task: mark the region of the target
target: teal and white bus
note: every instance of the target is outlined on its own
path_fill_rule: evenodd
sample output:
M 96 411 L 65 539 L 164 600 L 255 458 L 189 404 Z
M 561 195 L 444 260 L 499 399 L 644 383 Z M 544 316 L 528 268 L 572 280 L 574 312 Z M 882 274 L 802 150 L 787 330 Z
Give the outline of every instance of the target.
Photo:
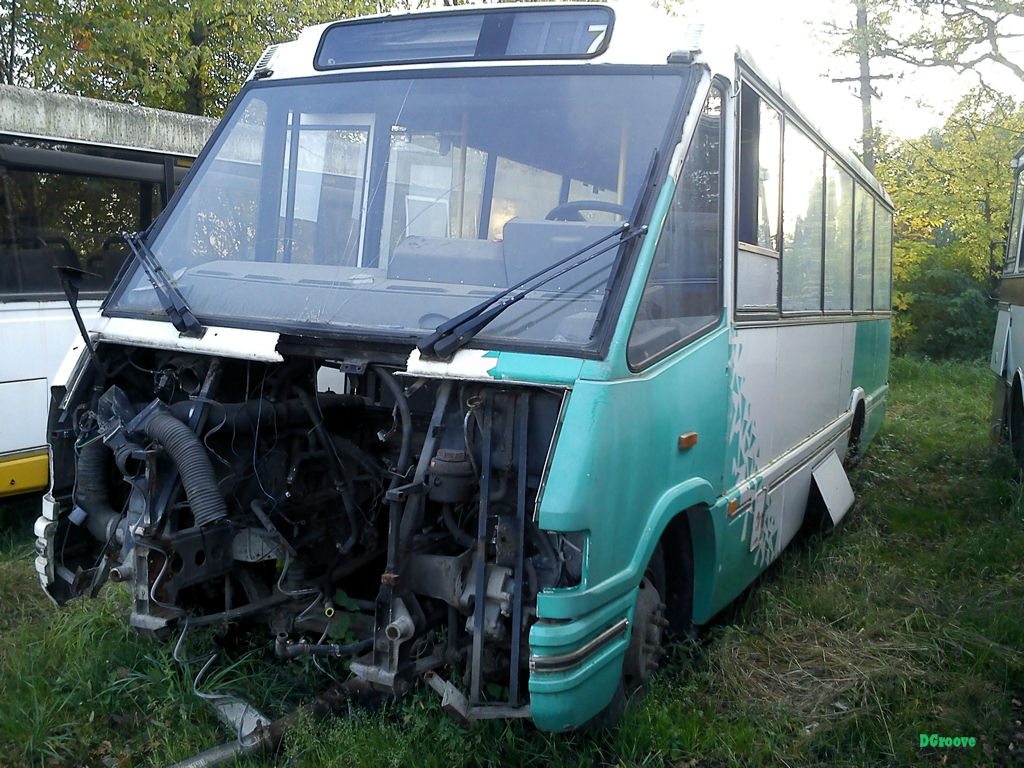
M 842 462 L 865 448 L 884 418 L 889 347 L 892 203 L 857 159 L 827 142 L 808 117 L 743 54 L 702 52 L 685 26 L 652 11 L 608 3 L 523 3 L 378 16 L 317 26 L 266 51 L 171 203 L 150 229 L 127 238 L 135 259 L 104 305 L 86 347 L 68 357 L 54 386 L 49 425 L 54 478 L 36 527 L 39 577 L 57 602 L 95 592 L 109 579 L 131 585 L 133 626 L 153 635 L 216 622 L 268 625 L 279 655 L 351 656 L 351 672 L 362 685 L 397 695 L 424 678 L 462 718 L 529 717 L 542 729 L 567 730 L 609 713 L 656 668 L 666 637 L 708 622 L 770 565 L 804 525 L 837 522 L 854 502 Z M 344 613 L 350 643 L 329 638 Z

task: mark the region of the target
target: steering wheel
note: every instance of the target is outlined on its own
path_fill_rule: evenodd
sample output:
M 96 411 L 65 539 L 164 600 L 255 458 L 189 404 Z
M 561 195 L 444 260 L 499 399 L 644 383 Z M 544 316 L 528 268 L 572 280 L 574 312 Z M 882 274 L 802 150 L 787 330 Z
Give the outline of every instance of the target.
M 601 211 L 618 214 L 625 219 L 629 215 L 629 211 L 625 206 L 612 202 L 596 200 L 577 200 L 558 205 L 547 213 L 545 219 L 555 221 L 585 221 L 580 211 L 587 210 Z

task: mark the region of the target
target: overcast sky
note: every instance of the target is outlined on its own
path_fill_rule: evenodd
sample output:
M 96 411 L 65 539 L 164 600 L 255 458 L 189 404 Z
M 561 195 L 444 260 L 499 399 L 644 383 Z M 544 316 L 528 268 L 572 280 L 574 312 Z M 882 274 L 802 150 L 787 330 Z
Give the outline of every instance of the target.
M 854 84 L 833 84 L 832 77 L 853 77 L 858 75 L 857 62 L 852 59 L 841 59 L 829 54 L 835 43 L 824 34 L 824 22 L 830 20 L 841 26 L 852 26 L 856 14 L 851 0 L 786 0 L 777 4 L 758 0 L 686 0 L 684 15 L 709 26 L 719 23 L 735 30 L 737 43 L 751 52 L 760 66 L 777 74 L 795 98 L 799 98 L 804 112 L 824 130 L 832 140 L 852 148 L 861 133 L 860 105 Z M 875 120 L 885 130 L 902 137 L 915 137 L 941 124 L 962 95 L 978 83 L 973 76 L 956 74 L 950 70 L 900 71 L 895 64 L 873 62 L 873 70 L 896 73 L 897 77 L 875 84 L 883 97 L 874 104 Z M 985 75 L 993 85 L 1010 90 L 1024 98 L 1020 84 L 1013 79 L 990 72 Z

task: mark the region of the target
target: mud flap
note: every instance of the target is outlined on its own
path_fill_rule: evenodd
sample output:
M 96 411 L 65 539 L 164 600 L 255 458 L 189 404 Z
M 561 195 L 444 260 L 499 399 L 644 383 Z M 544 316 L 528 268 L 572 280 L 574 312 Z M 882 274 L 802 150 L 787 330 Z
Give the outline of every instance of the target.
M 854 501 L 854 494 L 840 459 L 834 450 L 825 460 L 812 471 L 813 482 L 827 511 L 833 527 L 837 525 L 850 510 Z

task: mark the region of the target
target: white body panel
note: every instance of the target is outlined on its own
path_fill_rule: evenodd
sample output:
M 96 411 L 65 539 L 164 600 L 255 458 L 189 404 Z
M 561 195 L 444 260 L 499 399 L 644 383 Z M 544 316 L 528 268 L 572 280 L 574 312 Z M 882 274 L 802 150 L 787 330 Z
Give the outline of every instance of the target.
M 18 453 L 46 447 L 46 424 L 49 387 L 72 341 L 79 333 L 70 309 L 64 301 L 0 303 L 0 417 L 0 454 Z M 80 301 L 79 306 L 88 323 L 98 319 L 99 300 Z
M 853 418 L 852 376 L 856 324 L 852 321 L 819 324 L 740 327 L 735 332 L 732 365 L 738 386 L 733 394 L 731 433 L 743 436 L 737 441 L 742 450 L 725 472 L 740 491 L 740 506 L 751 505 L 749 547 L 763 565 L 772 561 L 798 532 L 803 521 L 814 469 L 832 453 L 844 456 L 848 443 L 848 429 Z
M 743 392 L 750 406 L 750 418 L 757 434 L 759 451 L 753 468 L 756 472 L 849 409 L 852 386 L 855 322 L 809 325 L 741 327 L 736 332 L 735 375 L 744 378 Z M 744 478 L 737 474 L 733 480 L 741 483 Z

